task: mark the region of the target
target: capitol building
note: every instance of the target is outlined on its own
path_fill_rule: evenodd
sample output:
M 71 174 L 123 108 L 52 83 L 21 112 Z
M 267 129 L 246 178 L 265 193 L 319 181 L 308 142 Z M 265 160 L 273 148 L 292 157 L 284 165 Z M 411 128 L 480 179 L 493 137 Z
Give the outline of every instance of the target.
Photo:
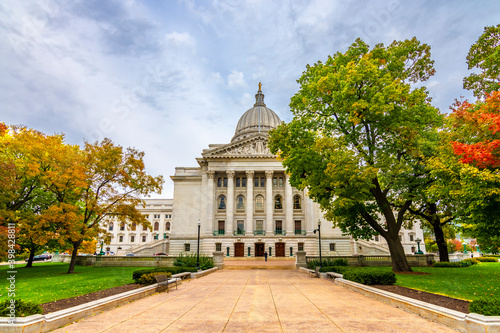
M 375 236 L 371 241 L 355 241 L 350 235 L 345 235 L 324 218 L 320 207 L 308 197 L 307 190 L 298 190 L 292 187 L 282 165 L 268 149 L 268 131 L 282 123 L 277 114 L 267 107 L 259 83 L 259 89 L 255 97 L 255 104 L 242 115 L 238 122 L 231 142 L 224 144 L 209 144 L 196 159 L 198 167 L 177 167 L 172 178 L 174 185 L 174 199 L 145 199 L 146 206 L 140 208 L 151 224 L 151 228 L 119 225 L 111 220 L 105 225 L 112 238 L 105 250 L 121 255 L 132 253 L 139 255 L 151 255 L 155 253 L 166 253 L 174 256 L 183 252 L 197 252 L 198 226 L 200 230 L 200 253 L 210 254 L 218 250 L 231 257 L 262 257 L 266 251 L 272 257 L 291 257 L 297 251 L 306 251 L 307 255 L 319 255 L 318 234 L 313 232 L 321 224 L 321 251 L 323 255 L 364 255 L 389 254 L 388 246 L 383 238 Z M 401 229 L 400 236 L 406 254 L 417 252 L 416 238 L 423 239 L 423 233 L 419 223 L 415 223 L 412 229 Z

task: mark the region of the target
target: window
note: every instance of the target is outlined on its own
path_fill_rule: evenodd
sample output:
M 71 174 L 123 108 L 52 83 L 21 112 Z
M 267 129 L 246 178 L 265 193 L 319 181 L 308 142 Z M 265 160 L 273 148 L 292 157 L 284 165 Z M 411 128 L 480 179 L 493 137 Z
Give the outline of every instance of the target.
M 294 221 L 295 229 L 295 234 L 298 235 L 296 234 L 300 234 L 302 233 L 302 229 L 301 224 L 302 226 L 302 221 L 300 220 L 296 220 Z
M 135 237 L 136 236 L 132 235 L 130 237 L 130 242 L 134 242 L 135 241 Z
M 168 214 L 166 215 L 165 216 L 166 219 L 171 218 L 171 215 Z
M 301 209 L 301 197 L 299 195 L 295 195 L 293 199 L 293 208 L 296 209 Z
M 121 223 L 120 226 L 120 231 L 124 231 L 125 229 L 125 223 Z
M 186 252 L 190 252 L 190 244 L 184 244 L 184 251 Z
M 149 219 L 149 215 L 147 214 L 143 216 L 147 219 Z
M 375 237 L 374 235 L 374 239 L 377 243 L 379 241 L 379 237 L 377 234 Z
M 131 230 L 134 231 L 136 230 L 136 223 L 132 223 Z
M 218 177 L 217 180 L 217 187 L 227 187 L 227 177 Z
M 264 199 L 262 195 L 257 195 L 255 201 L 255 210 L 264 210 Z
M 244 199 L 243 195 L 239 195 L 237 198 L 237 202 L 236 209 L 239 210 L 244 210 L 245 208 Z
M 298 243 L 298 251 L 304 251 L 304 243 Z
M 416 249 L 413 245 L 411 248 L 411 252 L 414 253 L 416 252 Z
M 402 235 L 398 235 L 400 241 L 404 240 L 402 239 Z
M 159 214 L 155 214 L 154 217 L 155 219 L 159 219 L 160 217 L 160 215 Z
M 218 234 L 223 235 L 225 234 L 225 221 L 223 220 L 219 220 L 218 223 Z
M 275 198 L 275 208 L 276 210 L 280 210 L 283 209 L 282 202 L 282 197 L 279 195 L 278 194 Z
M 222 251 L 222 244 L 220 243 L 216 243 L 216 251 Z
M 143 225 L 142 229 L 143 231 L 147 231 L 147 226 Z
M 221 210 L 222 210 L 226 209 L 226 197 L 224 195 L 220 195 L 222 196 L 219 196 L 218 201 L 218 209 Z
M 263 231 L 263 220 L 256 220 L 256 230 L 259 231 Z
M 276 220 L 275 223 L 275 234 L 281 234 L 283 233 L 282 226 L 282 220 Z
M 282 187 L 284 186 L 283 177 L 273 177 L 273 187 Z
M 146 242 L 146 240 L 147 236 L 145 235 L 143 235 L 142 238 L 142 242 Z
M 167 231 L 170 231 L 170 222 L 167 222 L 165 228 Z
M 414 235 L 409 234 L 411 235 L 409 235 L 410 241 L 412 241 L 413 243 L 414 239 Z
M 244 225 L 244 221 L 242 220 L 237 220 L 237 234 L 240 235 L 245 234 Z
M 235 179 L 236 187 L 246 187 L 246 178 L 244 177 L 238 177 Z
M 331 243 L 329 244 L 330 250 L 331 251 L 335 251 L 335 243 Z
M 119 236 L 119 242 L 123 242 L 123 236 Z
M 154 225 L 154 231 L 158 231 L 159 229 L 159 222 L 155 222 Z
M 265 187 L 265 181 L 266 181 L 265 177 L 255 177 L 254 180 L 254 187 Z
M 109 231 L 113 231 L 114 224 L 112 223 L 114 222 L 110 222 L 109 227 Z

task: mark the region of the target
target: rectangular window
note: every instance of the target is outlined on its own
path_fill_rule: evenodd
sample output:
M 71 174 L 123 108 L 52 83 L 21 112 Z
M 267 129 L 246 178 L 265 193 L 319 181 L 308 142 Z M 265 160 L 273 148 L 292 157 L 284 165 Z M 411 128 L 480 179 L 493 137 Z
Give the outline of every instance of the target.
M 220 243 L 216 243 L 216 251 L 222 251 L 222 244 Z
M 235 183 L 237 184 L 234 186 L 238 187 L 241 187 L 241 178 L 237 177 Z
M 144 234 L 142 237 L 142 242 L 146 242 L 146 237 Z
M 135 236 L 133 235 L 131 235 L 130 241 L 133 242 L 135 241 Z
M 246 180 L 247 180 L 244 176 L 242 179 L 242 187 L 246 187 Z
M 109 227 L 109 231 L 113 231 L 113 228 L 114 224 L 112 223 L 110 223 Z
M 304 251 L 304 243 L 298 243 L 298 251 Z
M 124 231 L 125 229 L 125 225 L 123 222 L 120 226 L 120 231 Z
M 416 249 L 413 245 L 411 248 L 411 252 L 414 253 L 416 252 Z
M 123 236 L 119 236 L 119 242 L 123 242 Z
M 410 233 L 409 238 L 410 236 L 410 241 L 412 241 L 413 243 L 414 239 L 414 235 L 411 235 Z
M 245 233 L 244 226 L 244 221 L 242 220 L 237 220 L 237 234 L 240 235 L 244 234 Z
M 374 235 L 374 239 L 377 243 L 379 241 L 379 237 L 377 234 L 375 237 Z
M 142 228 L 143 231 L 147 231 L 147 226 L 143 226 L 143 230 Z
M 331 251 L 335 251 L 335 243 L 331 243 L 329 244 L 330 250 Z
M 223 220 L 219 220 L 218 223 L 218 234 L 223 235 L 225 234 L 225 221 Z
M 281 234 L 282 232 L 282 220 L 276 220 L 275 222 L 276 230 L 276 234 Z
M 295 232 L 296 236 L 297 234 L 301 234 L 302 231 L 301 222 L 302 224 L 301 220 L 296 220 L 294 221 L 295 225 Z
M 224 177 L 223 180 L 223 187 L 227 187 L 228 186 L 228 182 L 227 177 Z
M 279 187 L 283 187 L 284 185 L 284 181 L 283 177 L 279 177 L 278 181 L 278 185 Z
M 265 183 L 266 179 L 264 177 L 260 177 L 260 187 L 265 187 Z
M 259 231 L 263 231 L 263 220 L 256 220 L 256 230 Z
M 147 214 L 143 216 L 146 218 L 144 219 L 149 219 L 149 215 Z
M 278 177 L 273 177 L 273 187 L 277 187 L 278 185 Z
M 227 177 L 218 177 L 217 180 L 217 187 L 227 187 Z
M 186 252 L 190 252 L 190 244 L 184 244 L 184 251 Z

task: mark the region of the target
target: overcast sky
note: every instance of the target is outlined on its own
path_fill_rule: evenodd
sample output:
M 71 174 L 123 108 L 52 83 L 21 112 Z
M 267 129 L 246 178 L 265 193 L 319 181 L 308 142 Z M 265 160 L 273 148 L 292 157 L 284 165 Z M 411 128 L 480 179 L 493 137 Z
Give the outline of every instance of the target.
M 10 125 L 22 124 L 49 134 L 64 133 L 69 143 L 81 145 L 85 140 L 93 142 L 108 137 L 124 147 L 134 147 L 144 152 L 148 172 L 154 175 L 162 174 L 166 180 L 162 197 L 173 197 L 173 184 L 169 177 L 174 174 L 176 166 L 198 166 L 195 160 L 210 143 L 228 143 L 233 135 L 239 117 L 253 105 L 258 82 L 262 82 L 266 105 L 275 111 L 283 121 L 290 121 L 289 100 L 298 90 L 297 80 L 308 64 L 313 64 L 338 51 L 344 52 L 358 36 L 371 45 L 416 37 L 422 42 L 430 45 L 437 74 L 426 83 L 435 105 L 446 113 L 456 97 L 471 98 L 472 94 L 462 89 L 462 78 L 468 74 L 465 58 L 470 46 L 479 38 L 485 26 L 499 24 L 498 1 L 344 1 L 268 1 L 264 0 L 232 1 L 182 1 L 38 0 L 1 0 L 0 8 L 0 121 Z

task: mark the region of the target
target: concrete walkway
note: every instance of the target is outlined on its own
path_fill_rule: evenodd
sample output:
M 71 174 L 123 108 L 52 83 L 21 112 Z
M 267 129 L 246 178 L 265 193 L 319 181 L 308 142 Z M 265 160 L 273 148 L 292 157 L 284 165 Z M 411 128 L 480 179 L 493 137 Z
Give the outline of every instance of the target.
M 260 332 L 416 332 L 458 332 L 449 328 L 374 300 L 336 285 L 329 280 L 313 278 L 296 270 L 223 270 L 198 279 L 184 282 L 179 288 L 144 298 L 59 329 L 53 332 L 83 332 L 87 333 L 108 332 L 124 333 L 129 332 Z

